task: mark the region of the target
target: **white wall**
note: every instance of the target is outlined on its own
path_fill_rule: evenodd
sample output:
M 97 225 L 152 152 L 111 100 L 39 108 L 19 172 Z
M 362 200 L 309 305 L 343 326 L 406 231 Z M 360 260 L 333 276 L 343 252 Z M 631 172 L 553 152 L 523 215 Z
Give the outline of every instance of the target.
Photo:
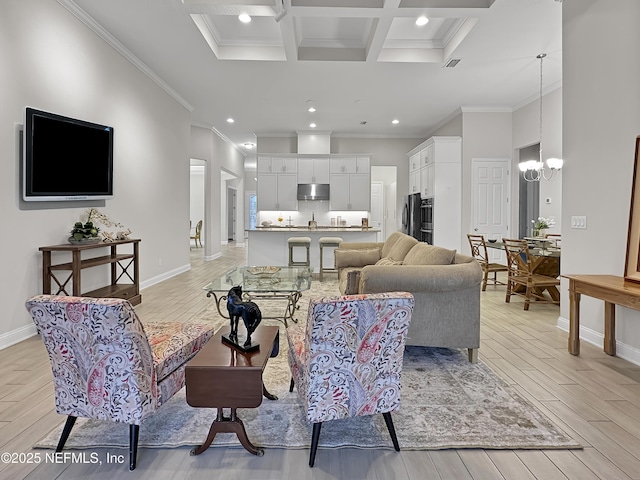
M 0 330 L 0 349 L 34 332 L 33 324 L 24 307 L 24 301 L 29 297 L 42 292 L 41 257 L 38 247 L 66 242 L 70 228 L 86 211 L 87 204 L 23 205 L 20 200 L 19 177 L 20 146 L 17 138 L 26 105 L 73 117 L 113 126 L 115 130 L 114 200 L 107 200 L 99 210 L 133 230 L 133 237 L 142 239 L 140 273 L 143 286 L 189 268 L 189 251 L 187 237 L 189 206 L 189 131 L 190 113 L 184 106 L 78 20 L 59 3 L 49 0 L 5 0 L 0 5 L 0 157 L 0 222 L 3 226 L 0 254 L 4 272 L 3 286 L 0 290 L 0 303 L 4 306 Z
M 563 178 L 563 240 L 561 269 L 564 274 L 609 274 L 621 276 L 624 271 L 635 141 L 640 129 L 640 33 L 637 23 L 640 18 L 640 3 L 636 0 L 563 0 L 563 156 L 565 163 Z M 618 355 L 640 364 L 640 311 L 617 307 L 617 322 Z M 602 345 L 603 319 L 603 306 L 601 301 L 582 296 L 581 320 L 583 336 Z M 560 326 L 566 327 L 569 316 L 567 282 L 563 279 Z M 571 215 L 587 215 L 587 230 L 569 229 Z

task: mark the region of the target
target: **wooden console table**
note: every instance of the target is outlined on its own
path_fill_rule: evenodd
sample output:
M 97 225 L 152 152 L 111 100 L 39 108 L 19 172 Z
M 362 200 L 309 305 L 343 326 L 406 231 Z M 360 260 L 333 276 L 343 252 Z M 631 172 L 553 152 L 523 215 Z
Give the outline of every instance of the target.
M 570 312 L 568 351 L 573 355 L 579 355 L 580 349 L 579 327 L 580 323 L 580 298 L 582 294 L 603 300 L 604 304 L 604 352 L 610 355 L 616 355 L 615 322 L 615 305 L 620 305 L 629 308 L 640 310 L 640 284 L 625 281 L 623 277 L 611 275 L 562 275 L 569 280 Z
M 103 242 L 89 245 L 65 244 L 41 247 L 39 249 L 43 255 L 43 294 L 52 294 L 52 280 L 57 286 L 56 294 L 102 298 L 107 297 L 123 298 L 128 300 L 134 305 L 141 303 L 141 296 L 139 290 L 139 257 L 138 253 L 139 239 L 129 239 L 116 241 L 107 243 Z M 81 270 L 102 265 L 111 265 L 110 285 L 88 292 L 83 292 L 81 286 Z M 82 259 L 82 252 L 98 248 L 110 248 L 110 255 Z M 52 252 L 69 252 L 72 257 L 70 262 L 56 264 L 52 264 Z M 132 244 L 132 251 L 128 253 L 118 253 L 118 246 Z M 70 272 L 65 279 L 59 279 L 55 274 L 61 271 Z M 126 277 L 132 283 L 118 283 Z M 69 292 L 69 282 L 71 282 L 71 292 Z
M 241 443 L 250 453 L 260 456 L 264 454 L 263 448 L 255 446 L 248 439 L 244 425 L 236 412 L 236 408 L 256 408 L 261 404 L 263 396 L 271 400 L 277 400 L 276 396 L 269 393 L 263 383 L 262 374 L 269 358 L 277 356 L 279 352 L 279 328 L 275 326 L 259 326 L 252 336 L 252 341 L 260 344 L 260 349 L 249 353 L 244 353 L 222 342 L 222 334 L 228 334 L 231 329 L 227 326 L 220 329 L 187 364 L 185 370 L 186 400 L 190 406 L 204 408 L 217 408 L 217 414 L 210 428 L 207 438 L 201 446 L 192 449 L 191 455 L 199 455 L 211 445 L 217 433 L 235 433 Z M 223 413 L 224 408 L 230 408 L 230 416 L 226 417 Z

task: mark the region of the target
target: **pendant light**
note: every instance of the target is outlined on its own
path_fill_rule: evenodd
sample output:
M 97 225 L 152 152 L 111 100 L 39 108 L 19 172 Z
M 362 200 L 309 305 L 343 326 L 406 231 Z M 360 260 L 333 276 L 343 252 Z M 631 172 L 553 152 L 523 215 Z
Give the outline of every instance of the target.
M 563 165 L 563 160 L 556 158 L 550 158 L 546 160 L 546 165 L 543 159 L 542 141 L 543 125 L 543 60 L 546 56 L 546 53 L 540 53 L 536 58 L 540 60 L 540 79 L 539 102 L 539 160 L 530 160 L 519 163 L 519 168 L 523 175 L 523 178 L 527 181 L 551 180 L 558 176 L 559 172 Z

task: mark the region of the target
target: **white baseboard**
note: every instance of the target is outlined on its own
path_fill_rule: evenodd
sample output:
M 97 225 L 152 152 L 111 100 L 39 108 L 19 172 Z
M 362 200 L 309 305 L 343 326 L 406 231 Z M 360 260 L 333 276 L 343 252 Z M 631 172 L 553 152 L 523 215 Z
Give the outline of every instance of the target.
M 640 349 L 623 343 L 616 339 L 616 356 L 624 359 L 636 365 L 640 365 Z M 580 340 L 590 343 L 602 349 L 604 345 L 604 334 L 583 326 L 582 324 L 580 327 Z M 557 324 L 558 328 L 569 333 L 569 320 L 562 317 L 558 317 Z
M 1 350 L 24 340 L 37 334 L 35 323 L 30 325 L 27 325 L 1 335 L 0 336 L 0 350 Z
M 142 290 L 151 286 L 159 283 L 180 274 L 185 272 L 191 269 L 190 263 L 185 265 L 177 268 L 164 273 L 155 277 L 153 277 L 145 281 L 140 283 L 140 289 Z
M 222 252 L 219 252 L 215 254 L 210 256 L 205 256 L 204 259 L 206 261 L 211 261 L 216 259 L 222 257 Z

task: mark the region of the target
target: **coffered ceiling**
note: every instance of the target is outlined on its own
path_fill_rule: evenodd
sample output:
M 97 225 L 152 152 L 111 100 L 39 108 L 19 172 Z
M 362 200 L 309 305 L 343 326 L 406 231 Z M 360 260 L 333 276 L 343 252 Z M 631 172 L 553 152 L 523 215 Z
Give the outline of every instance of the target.
M 539 86 L 539 62 L 535 55 L 546 52 L 544 89 L 556 88 L 561 80 L 561 2 L 554 0 L 134 0 L 58 0 L 191 110 L 193 123 L 213 128 L 248 155 L 254 153 L 243 144 L 255 143 L 257 135 L 292 136 L 314 123 L 317 129 L 339 136 L 423 138 L 462 108 L 474 111 L 508 111 L 536 98 Z M 426 16 L 429 21 L 425 26 L 416 25 L 417 17 Z M 252 21 L 243 24 L 237 16 L 248 13 Z M 307 112 L 310 105 L 317 109 L 314 113 Z

